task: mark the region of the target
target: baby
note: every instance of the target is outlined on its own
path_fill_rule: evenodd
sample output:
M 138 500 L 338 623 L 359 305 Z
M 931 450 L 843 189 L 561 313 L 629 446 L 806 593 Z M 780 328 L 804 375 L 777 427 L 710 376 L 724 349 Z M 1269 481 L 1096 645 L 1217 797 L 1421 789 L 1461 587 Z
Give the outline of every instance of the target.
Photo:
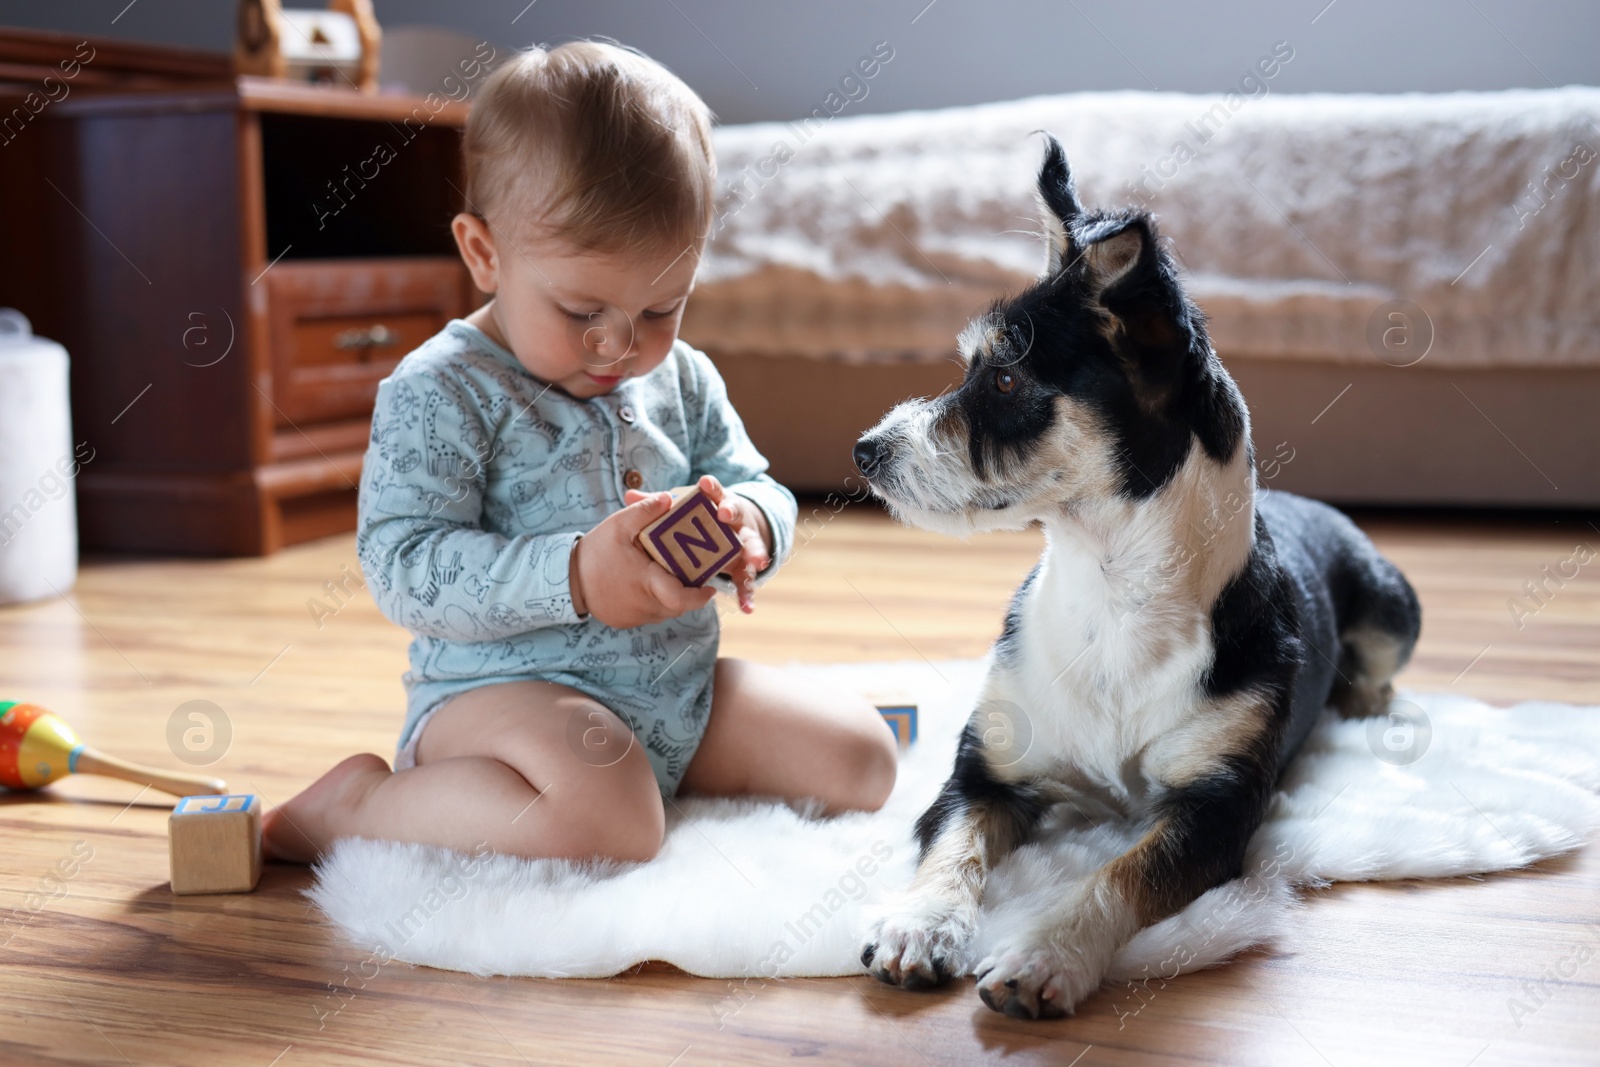
M 341 836 L 361 836 L 537 857 L 649 860 L 662 844 L 665 804 L 680 793 L 818 798 L 826 811 L 880 808 L 896 778 L 894 737 L 868 702 L 771 667 L 719 657 L 715 588 L 686 588 L 639 547 L 635 535 L 670 508 L 669 487 L 697 483 L 738 534 L 742 552 L 715 582 L 745 610 L 791 547 L 798 509 L 750 441 L 711 360 L 676 337 L 713 213 L 715 171 L 708 108 L 684 83 L 647 57 L 607 43 L 579 42 L 521 53 L 486 80 L 464 133 L 467 209 L 451 225 L 474 284 L 494 298 L 411 352 L 379 387 L 359 498 L 358 556 L 381 611 L 412 632 L 407 713 L 393 768 L 375 754 L 352 755 L 264 820 L 267 856 L 310 863 Z

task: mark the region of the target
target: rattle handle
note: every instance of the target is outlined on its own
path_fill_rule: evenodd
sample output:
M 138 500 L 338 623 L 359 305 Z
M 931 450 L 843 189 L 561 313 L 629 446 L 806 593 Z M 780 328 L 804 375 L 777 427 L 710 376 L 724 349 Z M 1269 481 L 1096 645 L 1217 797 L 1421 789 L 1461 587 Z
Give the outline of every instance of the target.
M 85 746 L 79 753 L 75 768 L 76 773 L 85 773 L 111 777 L 151 787 L 175 796 L 226 794 L 226 783 L 220 779 L 190 774 L 166 772 L 145 767 L 116 758 Z

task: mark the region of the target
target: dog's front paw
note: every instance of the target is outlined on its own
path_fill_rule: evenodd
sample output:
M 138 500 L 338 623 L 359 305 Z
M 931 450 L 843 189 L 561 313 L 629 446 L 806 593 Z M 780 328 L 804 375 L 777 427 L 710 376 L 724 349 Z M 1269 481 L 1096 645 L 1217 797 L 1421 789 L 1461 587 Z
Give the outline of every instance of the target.
M 862 963 L 879 981 L 911 990 L 931 987 L 947 981 L 959 964 L 970 933 L 952 918 L 906 914 L 888 917 L 875 924 L 865 943 L 861 956 Z
M 1070 954 L 1048 946 L 1000 949 L 977 965 L 976 976 L 978 993 L 987 1006 L 1010 1017 L 1024 1019 L 1055 1018 L 1065 1016 L 1100 984 L 1103 975 Z

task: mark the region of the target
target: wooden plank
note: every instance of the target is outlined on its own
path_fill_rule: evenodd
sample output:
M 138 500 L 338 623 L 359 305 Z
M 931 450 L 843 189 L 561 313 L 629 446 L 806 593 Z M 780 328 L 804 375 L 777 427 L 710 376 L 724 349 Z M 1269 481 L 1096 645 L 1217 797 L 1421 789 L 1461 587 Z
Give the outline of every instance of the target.
M 303 84 L 290 81 L 246 76 L 237 78 L 237 89 L 242 105 L 250 110 L 400 122 L 410 118 L 422 124 L 457 128 L 464 127 L 470 110 L 470 104 L 450 100 L 439 93 L 423 97 L 389 94 L 363 94 L 352 88 Z
M 9 27 L 0 27 L 0 66 L 37 70 L 39 78 L 51 73 L 60 76 L 59 62 L 75 55 L 81 42 L 92 48 L 92 58 L 73 80 L 79 86 L 97 83 L 126 87 L 127 81 L 160 82 L 213 82 L 233 78 L 232 60 L 230 54 L 109 38 Z M 35 80 L 30 73 L 24 79 Z
M 73 95 L 48 109 L 62 115 L 124 115 L 236 109 L 251 111 L 404 123 L 408 120 L 418 127 L 464 128 L 471 104 L 449 100 L 440 93 L 422 97 L 400 94 L 364 94 L 352 89 L 257 77 L 245 75 L 223 83 L 210 82 L 174 91 L 170 86 L 148 91 Z

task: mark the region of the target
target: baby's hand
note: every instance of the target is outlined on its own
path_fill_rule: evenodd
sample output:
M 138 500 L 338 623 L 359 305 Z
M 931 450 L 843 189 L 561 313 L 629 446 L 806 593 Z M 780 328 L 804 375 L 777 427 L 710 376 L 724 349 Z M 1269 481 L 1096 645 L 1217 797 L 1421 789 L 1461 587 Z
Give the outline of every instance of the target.
M 771 562 L 771 534 L 764 512 L 748 498 L 727 491 L 714 476 L 706 475 L 696 485 L 717 507 L 718 518 L 736 531 L 741 547 L 741 555 L 733 560 L 725 571 L 735 585 L 741 610 L 747 613 L 753 612 L 753 593 L 755 577 Z M 625 496 L 625 502 L 630 505 L 650 495 L 630 489 Z
M 627 629 L 676 617 L 706 605 L 714 598 L 715 589 L 686 587 L 645 553 L 635 540 L 642 530 L 669 510 L 672 496 L 664 491 L 649 494 L 629 492 L 628 506 L 603 520 L 576 542 L 569 567 L 570 587 L 575 610 L 581 615 L 587 613 L 615 629 Z

